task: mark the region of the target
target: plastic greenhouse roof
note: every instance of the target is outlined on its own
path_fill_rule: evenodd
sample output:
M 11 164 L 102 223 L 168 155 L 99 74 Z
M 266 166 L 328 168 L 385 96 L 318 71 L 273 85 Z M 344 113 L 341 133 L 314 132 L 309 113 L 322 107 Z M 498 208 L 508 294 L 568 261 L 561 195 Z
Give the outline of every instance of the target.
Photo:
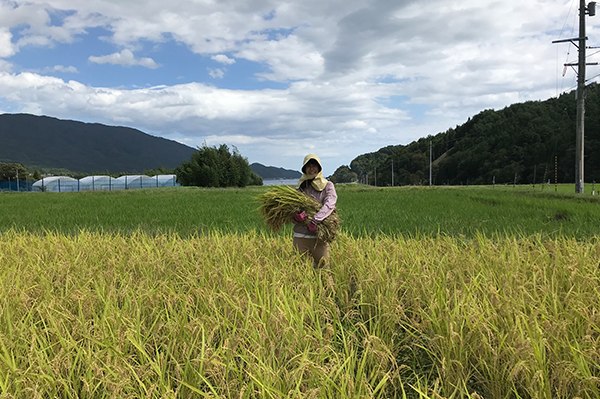
M 112 179 L 115 180 L 112 177 L 103 175 L 98 175 L 96 176 L 87 176 L 79 180 L 80 182 L 84 183 L 102 180 L 108 180 Z
M 35 186 L 38 182 L 41 186 L 42 182 L 45 184 L 53 182 L 58 180 L 69 181 L 76 181 L 78 180 L 67 176 L 49 176 L 51 177 L 46 177 L 42 179 L 35 182 L 34 184 Z

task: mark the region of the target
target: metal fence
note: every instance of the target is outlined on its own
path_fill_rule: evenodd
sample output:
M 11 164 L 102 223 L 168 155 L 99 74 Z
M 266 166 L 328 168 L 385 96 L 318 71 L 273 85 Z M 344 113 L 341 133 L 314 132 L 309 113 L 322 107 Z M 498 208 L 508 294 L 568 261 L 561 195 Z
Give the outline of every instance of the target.
M 44 192 L 70 192 L 93 191 L 112 191 L 132 189 L 179 186 L 174 175 L 159 175 L 151 177 L 144 175 L 137 175 L 131 176 L 129 175 L 118 178 L 114 178 L 107 176 L 89 176 L 78 180 L 63 176 L 44 178 L 35 182 L 31 181 L 12 181 L 0 181 L 0 191 L 21 191 Z
M 0 191 L 32 191 L 33 181 L 0 181 Z

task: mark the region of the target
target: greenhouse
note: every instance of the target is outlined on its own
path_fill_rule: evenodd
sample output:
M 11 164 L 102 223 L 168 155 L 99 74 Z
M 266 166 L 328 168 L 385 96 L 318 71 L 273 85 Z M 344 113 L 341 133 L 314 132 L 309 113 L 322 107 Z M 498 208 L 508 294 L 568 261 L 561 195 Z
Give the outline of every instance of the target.
M 127 175 L 116 178 L 104 175 L 94 176 L 88 176 L 78 180 L 64 176 L 57 176 L 47 177 L 37 181 L 32 186 L 32 191 L 64 192 L 77 191 L 111 191 L 128 189 L 151 188 L 160 187 L 181 186 L 176 181 L 176 175 L 158 175 L 151 177 L 144 175 Z
M 33 191 L 58 192 L 62 192 L 79 191 L 79 181 L 70 177 L 64 176 L 53 176 L 44 178 L 33 183 Z
M 83 178 L 79 180 L 79 191 L 103 191 L 101 190 L 111 191 L 115 189 L 114 187 L 116 179 L 109 176 L 99 175 L 101 176 L 88 176 Z
M 123 187 L 127 189 L 148 188 L 160 187 L 175 186 L 180 186 L 176 181 L 176 175 L 158 175 L 151 177 L 144 175 L 125 175 L 127 176 L 122 176 L 117 179 Z
M 154 177 L 157 179 L 157 187 L 165 187 L 176 186 L 180 186 L 180 184 L 176 182 L 176 175 L 172 174 L 168 175 L 158 175 Z

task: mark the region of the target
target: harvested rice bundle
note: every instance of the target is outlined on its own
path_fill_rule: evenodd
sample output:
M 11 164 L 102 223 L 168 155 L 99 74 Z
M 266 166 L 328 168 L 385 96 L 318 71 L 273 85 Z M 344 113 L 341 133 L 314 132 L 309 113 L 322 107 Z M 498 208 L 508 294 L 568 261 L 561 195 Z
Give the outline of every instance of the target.
M 307 220 L 299 223 L 306 225 L 322 206 L 319 202 L 296 190 L 289 186 L 273 186 L 273 188 L 266 192 L 257 196 L 257 198 L 261 203 L 260 210 L 264 217 L 266 223 L 273 231 L 277 231 L 286 223 L 292 223 L 293 219 L 295 213 L 301 210 L 305 210 L 308 216 Z M 322 242 L 329 243 L 333 241 L 337 235 L 339 228 L 340 220 L 335 209 L 333 213 L 317 225 L 317 239 Z

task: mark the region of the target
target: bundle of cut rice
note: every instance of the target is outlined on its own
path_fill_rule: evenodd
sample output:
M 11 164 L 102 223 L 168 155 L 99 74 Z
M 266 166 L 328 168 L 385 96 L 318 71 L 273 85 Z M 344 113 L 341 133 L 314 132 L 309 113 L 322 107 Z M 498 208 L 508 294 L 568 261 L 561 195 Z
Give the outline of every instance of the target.
M 266 223 L 273 231 L 277 231 L 286 223 L 293 223 L 293 218 L 296 213 L 301 210 L 306 211 L 308 217 L 305 221 L 300 223 L 306 226 L 322 206 L 319 202 L 295 189 L 289 186 L 273 186 L 273 188 L 257 196 L 257 198 L 261 203 L 260 210 L 264 217 Z M 329 243 L 333 241 L 337 235 L 339 228 L 340 220 L 335 209 L 334 212 L 317 225 L 317 239 L 322 242 Z

